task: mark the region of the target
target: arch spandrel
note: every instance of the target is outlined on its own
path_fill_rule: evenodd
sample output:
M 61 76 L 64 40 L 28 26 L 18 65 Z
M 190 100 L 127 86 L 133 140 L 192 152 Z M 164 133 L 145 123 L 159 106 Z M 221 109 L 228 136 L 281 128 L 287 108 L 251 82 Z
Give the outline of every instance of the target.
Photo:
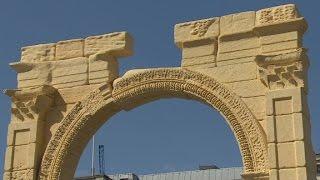
M 242 100 L 218 82 L 211 78 L 199 73 L 179 68 L 161 68 L 157 69 L 149 69 L 132 72 L 114 81 L 112 90 L 111 86 L 106 84 L 97 89 L 80 102 L 76 104 L 60 124 L 58 129 L 49 143 L 42 160 L 40 174 L 40 179 L 62 179 L 71 177 L 76 167 L 77 161 L 72 161 L 69 159 L 79 159 L 82 150 L 93 133 L 109 118 L 116 113 L 124 109 L 132 108 L 138 105 L 143 104 L 156 99 L 168 97 L 179 97 L 201 101 L 215 108 L 224 116 L 234 133 L 239 145 L 245 170 L 244 174 L 252 174 L 258 176 L 265 176 L 268 174 L 267 165 L 267 154 L 266 143 L 264 139 L 264 133 L 259 124 Z M 67 168 L 70 172 L 65 172 Z

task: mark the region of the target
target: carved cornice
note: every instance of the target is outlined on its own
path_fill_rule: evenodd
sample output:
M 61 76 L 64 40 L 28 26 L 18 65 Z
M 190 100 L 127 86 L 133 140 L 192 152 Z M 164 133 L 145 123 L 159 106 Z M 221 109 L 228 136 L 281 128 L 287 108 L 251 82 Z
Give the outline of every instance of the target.
M 308 66 L 308 59 L 306 53 L 306 49 L 300 48 L 295 51 L 277 55 L 260 55 L 256 57 L 255 61 L 257 62 L 259 74 L 260 79 L 263 84 L 271 89 L 278 89 L 292 87 L 304 87 L 306 79 L 306 69 Z
M 114 89 L 111 94 L 110 85 L 105 85 L 94 91 L 82 101 L 77 103 L 74 107 L 61 122 L 58 129 L 50 141 L 48 145 L 42 160 L 40 175 L 40 179 L 59 179 L 61 175 L 65 163 L 72 163 L 70 162 L 65 162 L 66 156 L 72 153 L 70 148 L 76 145 L 76 139 L 80 133 L 87 131 L 88 127 L 92 127 L 92 125 L 95 114 L 103 108 L 103 114 L 108 117 L 122 110 L 118 107 L 125 107 L 131 103 L 135 104 L 144 103 L 158 98 L 171 96 L 172 97 L 180 97 L 196 99 L 206 103 L 216 108 L 223 114 L 233 130 L 238 141 L 242 154 L 245 172 L 250 173 L 267 173 L 267 149 L 264 139 L 265 135 L 259 126 L 259 124 L 242 100 L 219 83 L 213 79 L 202 74 L 178 68 L 169 68 L 167 69 L 161 69 L 147 70 L 140 72 L 134 73 L 119 79 L 114 82 Z
M 54 99 L 53 100 L 55 92 L 56 94 L 56 89 L 50 86 L 42 86 L 42 87 L 27 89 L 19 90 L 21 89 L 12 89 L 4 90 L 4 93 L 12 98 L 12 108 L 11 110 L 13 118 L 12 117 L 12 122 L 21 122 L 31 120 L 43 120 L 49 108 L 52 104 Z

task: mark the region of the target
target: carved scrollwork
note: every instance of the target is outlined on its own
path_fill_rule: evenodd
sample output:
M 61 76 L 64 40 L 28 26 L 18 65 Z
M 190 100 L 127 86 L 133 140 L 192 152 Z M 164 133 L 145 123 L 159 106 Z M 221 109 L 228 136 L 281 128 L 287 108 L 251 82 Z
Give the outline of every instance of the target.
M 297 49 L 296 51 L 278 55 L 271 55 L 273 56 L 263 55 L 257 56 L 256 61 L 259 67 L 258 69 L 261 82 L 265 85 L 271 89 L 277 89 L 293 87 L 305 87 L 306 74 L 305 76 L 307 65 L 308 67 L 308 62 L 305 49 Z
M 245 169 L 245 173 L 263 173 L 267 174 L 267 151 L 264 139 L 264 133 L 259 126 L 257 121 L 249 110 L 239 97 L 232 93 L 219 83 L 213 79 L 202 74 L 178 68 L 160 68 L 162 69 L 145 70 L 126 76 L 115 81 L 113 87 L 112 91 L 109 85 L 104 85 L 94 91 L 82 101 L 77 103 L 74 107 L 61 122 L 58 129 L 53 136 L 48 145 L 43 157 L 40 172 L 40 179 L 59 179 L 63 173 L 63 167 L 65 167 L 67 157 L 71 152 L 71 147 L 75 146 L 77 137 L 84 132 L 90 127 L 94 126 L 92 119 L 96 113 L 104 109 L 103 114 L 108 117 L 120 111 L 124 107 L 131 104 L 138 105 L 158 98 L 171 96 L 172 97 L 179 97 L 195 99 L 206 103 L 216 108 L 223 114 L 233 130 L 239 143 L 243 159 Z

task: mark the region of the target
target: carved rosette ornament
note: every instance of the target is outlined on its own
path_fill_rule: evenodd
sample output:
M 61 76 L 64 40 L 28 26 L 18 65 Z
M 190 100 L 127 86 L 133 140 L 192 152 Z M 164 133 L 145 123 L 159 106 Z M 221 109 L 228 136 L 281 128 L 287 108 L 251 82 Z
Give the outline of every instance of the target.
M 232 128 L 237 139 L 241 150 L 245 170 L 244 174 L 267 175 L 268 173 L 267 150 L 265 142 L 265 135 L 257 121 L 242 100 L 219 83 L 213 79 L 202 74 L 178 68 L 162 68 L 156 69 L 144 70 L 130 73 L 121 78 L 115 80 L 112 90 L 110 85 L 105 84 L 90 94 L 82 101 L 77 103 L 60 124 L 58 129 L 49 143 L 42 160 L 40 174 L 40 179 L 59 179 L 67 174 L 63 169 L 73 165 L 67 164 L 75 162 L 65 160 L 72 154 L 72 147 L 79 143 L 76 138 L 85 133 L 94 126 L 95 119 L 95 115 L 99 112 L 108 118 L 122 109 L 128 109 L 141 104 L 157 99 L 167 97 L 179 97 L 198 100 L 204 102 L 220 111 Z
M 287 88 L 294 87 L 305 87 L 306 77 L 306 70 L 308 66 L 308 60 L 305 49 L 301 48 L 296 50 L 297 51 L 276 55 L 260 55 L 256 57 L 256 61 L 259 67 L 258 70 L 261 82 L 272 90 L 277 89 Z
M 208 20 L 192 22 L 190 27 L 191 29 L 190 34 L 193 35 L 200 37 L 205 35 L 207 33 L 208 29 L 210 26 L 211 25 L 215 22 L 215 19 L 208 19 Z

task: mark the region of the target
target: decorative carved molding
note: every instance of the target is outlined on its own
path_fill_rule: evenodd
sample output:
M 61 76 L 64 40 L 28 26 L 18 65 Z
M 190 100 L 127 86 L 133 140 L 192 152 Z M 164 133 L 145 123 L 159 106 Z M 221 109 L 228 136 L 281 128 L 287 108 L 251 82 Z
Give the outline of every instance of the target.
M 209 26 L 215 22 L 215 19 L 206 19 L 208 20 L 198 21 L 192 22 L 190 27 L 191 29 L 190 34 L 193 35 L 200 37 L 204 36 L 208 30 Z
M 278 89 L 292 87 L 304 87 L 306 78 L 305 76 L 306 70 L 308 66 L 308 60 L 305 49 L 301 48 L 296 50 L 296 51 L 278 55 L 260 55 L 256 57 L 256 61 L 258 66 L 259 66 L 258 70 L 261 82 L 265 85 L 271 89 Z
M 289 5 L 285 5 L 271 8 L 263 9 L 259 11 L 258 12 L 258 20 L 260 25 L 265 25 L 274 23 L 278 23 L 287 21 L 298 18 L 299 16 L 299 15 L 296 8 L 294 4 L 287 4 Z
M 82 131 L 84 131 L 91 125 L 95 114 L 102 109 L 104 109 L 103 113 L 108 117 L 120 111 L 120 107 L 124 107 L 131 103 L 136 105 L 140 103 L 145 103 L 152 99 L 156 99 L 162 97 L 172 96 L 196 99 L 206 103 L 218 109 L 226 118 L 234 132 L 238 140 L 242 155 L 245 169 L 245 173 L 267 173 L 267 150 L 264 138 L 265 136 L 258 123 L 250 111 L 242 101 L 242 100 L 228 90 L 222 85 L 213 79 L 202 74 L 178 68 L 170 68 L 166 69 L 162 69 L 146 70 L 140 73 L 135 73 L 126 77 L 118 79 L 114 83 L 114 89 L 111 94 L 110 85 L 105 85 L 94 91 L 82 101 L 77 103 L 60 124 L 58 129 L 50 141 L 43 157 L 40 172 L 40 179 L 60 179 L 64 163 L 70 163 L 65 161 L 67 155 L 71 153 L 71 147 L 78 143 L 76 139 Z
M 21 122 L 31 120 L 43 120 L 46 113 L 53 102 L 54 94 L 56 91 L 53 87 L 49 86 L 43 86 L 41 87 L 28 89 L 18 90 L 20 89 L 14 90 L 5 90 L 4 93 L 12 98 L 12 109 L 11 109 L 13 117 L 15 117 L 11 120 L 14 122 Z

